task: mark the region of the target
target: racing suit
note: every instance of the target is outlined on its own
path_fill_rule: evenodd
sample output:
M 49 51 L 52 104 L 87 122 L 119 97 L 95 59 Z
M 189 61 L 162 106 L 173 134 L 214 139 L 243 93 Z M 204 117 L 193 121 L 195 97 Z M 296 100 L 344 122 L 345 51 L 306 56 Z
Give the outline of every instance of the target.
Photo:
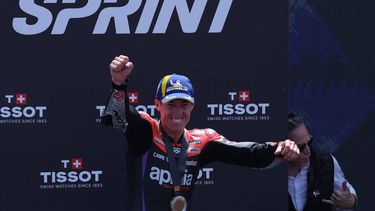
M 166 211 L 170 209 L 170 201 L 173 197 L 173 189 L 172 178 L 168 161 L 168 157 L 160 122 L 154 119 L 144 112 L 138 112 L 133 106 L 129 105 L 129 101 L 126 91 L 126 85 L 121 87 L 112 85 L 119 90 L 114 89 L 109 99 L 101 121 L 106 125 L 114 127 L 122 130 L 126 136 L 128 147 L 128 152 L 131 156 L 140 158 L 140 172 L 137 176 L 137 179 L 142 181 L 134 181 L 141 190 L 138 199 L 136 199 L 135 210 L 148 211 Z M 275 160 L 274 152 L 277 147 L 267 143 L 262 144 L 253 142 L 233 142 L 228 140 L 223 136 L 211 129 L 197 129 L 187 130 L 186 128 L 183 135 L 188 143 L 187 155 L 185 171 L 181 181 L 181 192 L 188 202 L 188 210 L 195 182 L 200 168 L 205 165 L 214 161 L 218 161 L 226 163 L 257 168 L 263 168 L 271 164 Z M 180 153 L 181 143 L 173 144 L 173 150 L 177 159 Z

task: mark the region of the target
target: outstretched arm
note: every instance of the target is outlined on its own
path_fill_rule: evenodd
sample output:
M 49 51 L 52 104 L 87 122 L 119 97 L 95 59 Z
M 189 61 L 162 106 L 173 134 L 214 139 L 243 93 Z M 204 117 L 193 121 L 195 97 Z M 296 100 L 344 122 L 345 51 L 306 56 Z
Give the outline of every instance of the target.
M 209 141 L 203 149 L 201 159 L 201 164 L 203 165 L 210 162 L 218 161 L 230 164 L 234 164 L 239 165 L 257 168 L 264 168 L 270 165 L 274 161 L 276 157 L 280 157 L 277 159 L 294 160 L 299 156 L 299 152 L 298 148 L 295 143 L 289 140 L 278 142 L 257 143 L 255 142 L 236 142 L 230 141 L 215 132 L 211 136 L 214 141 Z

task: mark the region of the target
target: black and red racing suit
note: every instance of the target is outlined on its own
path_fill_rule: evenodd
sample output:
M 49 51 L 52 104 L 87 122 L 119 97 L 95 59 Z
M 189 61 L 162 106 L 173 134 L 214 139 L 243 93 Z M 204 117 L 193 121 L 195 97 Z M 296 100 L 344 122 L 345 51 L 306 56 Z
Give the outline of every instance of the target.
M 141 172 L 135 182 L 139 186 L 140 190 L 139 199 L 135 199 L 136 202 L 134 210 L 149 211 L 166 211 L 170 209 L 170 201 L 173 197 L 173 191 L 172 178 L 169 165 L 167 161 L 168 157 L 160 127 L 160 121 L 155 120 L 146 113 L 137 111 L 133 106 L 129 105 L 127 94 L 125 85 L 122 91 L 114 90 L 109 99 L 102 120 L 103 123 L 120 129 L 125 133 L 128 144 L 128 151 L 130 155 L 141 158 L 140 166 Z M 275 160 L 274 152 L 276 147 L 268 143 L 263 144 L 252 142 L 236 142 L 230 141 L 212 129 L 195 129 L 189 130 L 185 129 L 184 136 L 188 143 L 186 167 L 185 172 L 181 181 L 181 189 L 182 195 L 187 199 L 189 211 L 189 201 L 191 200 L 193 188 L 200 168 L 205 165 L 214 161 L 218 161 L 226 163 L 257 168 L 263 168 L 271 164 Z M 181 143 L 173 144 L 173 150 L 178 158 L 181 145 Z

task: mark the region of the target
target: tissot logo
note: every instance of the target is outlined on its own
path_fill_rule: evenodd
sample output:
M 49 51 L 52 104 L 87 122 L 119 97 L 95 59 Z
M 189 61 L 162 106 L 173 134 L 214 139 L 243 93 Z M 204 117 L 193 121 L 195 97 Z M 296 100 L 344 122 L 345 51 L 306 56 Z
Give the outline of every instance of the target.
M 42 105 L 35 106 L 33 105 L 30 95 L 23 93 L 16 93 L 14 94 L 10 94 L 4 95 L 4 98 L 0 102 L 0 124 L 42 124 L 47 123 L 46 114 L 47 110 L 47 106 L 40 106 Z
M 110 26 L 114 26 L 117 34 L 144 34 L 148 33 L 159 34 L 165 34 L 172 18 L 178 17 L 183 33 L 195 33 L 200 25 L 202 19 L 207 19 L 210 23 L 210 27 L 206 29 L 209 33 L 220 33 L 223 29 L 232 4 L 233 0 L 220 0 L 207 2 L 209 0 L 194 0 L 190 9 L 187 0 L 128 0 L 124 6 L 119 0 L 90 0 L 83 4 L 76 0 L 45 0 L 38 3 L 31 0 L 19 0 L 19 8 L 25 14 L 13 18 L 13 28 L 17 33 L 25 35 L 34 35 L 45 32 L 51 27 L 52 29 L 51 34 L 58 35 L 64 34 L 68 27 L 68 23 L 75 22 L 81 22 L 87 24 L 81 20 L 93 16 L 97 17 L 96 23 L 92 23 L 92 34 L 105 34 Z M 208 7 L 215 8 L 214 13 L 206 11 Z M 140 18 L 136 19 L 132 16 L 136 13 L 140 14 Z M 51 9 L 58 7 L 58 11 Z M 134 32 L 129 28 L 135 28 Z M 175 12 L 177 16 L 172 15 Z M 114 24 L 110 24 L 113 20 Z
M 58 164 L 59 168 L 57 169 L 47 171 L 43 171 L 39 173 L 42 183 L 40 186 L 40 189 L 55 189 L 78 188 L 99 188 L 103 187 L 101 180 L 103 174 L 103 170 L 84 170 L 84 162 L 82 158 L 75 158 L 71 159 L 67 159 L 61 160 Z
M 269 114 L 270 103 L 260 102 L 262 103 L 256 102 L 252 96 L 250 96 L 250 90 L 243 90 L 239 91 L 234 91 L 228 92 L 226 99 L 230 101 L 227 103 L 213 103 L 207 104 L 208 114 L 207 120 L 210 121 L 235 120 L 269 120 L 270 117 Z
M 131 91 L 127 92 L 129 99 L 129 104 L 135 107 L 137 111 L 142 111 L 148 113 L 150 116 L 155 117 L 156 111 L 156 106 L 152 104 L 146 105 L 139 104 L 141 101 L 139 92 L 134 91 Z M 96 119 L 96 122 L 100 124 L 101 120 L 100 118 L 103 113 L 105 109 L 105 105 L 97 105 L 96 107 L 96 111 L 97 109 L 99 115 L 98 116 Z M 118 100 L 123 100 L 125 96 L 122 91 L 119 91 L 115 93 L 114 97 Z

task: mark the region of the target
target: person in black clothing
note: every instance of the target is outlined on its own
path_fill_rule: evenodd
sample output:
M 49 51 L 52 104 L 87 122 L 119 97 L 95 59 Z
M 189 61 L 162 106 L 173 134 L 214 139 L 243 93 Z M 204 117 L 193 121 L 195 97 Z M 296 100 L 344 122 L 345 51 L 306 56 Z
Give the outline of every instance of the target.
M 130 106 L 126 90 L 129 76 L 134 66 L 127 56 L 121 55 L 114 58 L 110 65 L 110 70 L 112 78 L 113 91 L 109 99 L 102 119 L 104 124 L 120 129 L 125 133 L 128 145 L 128 152 L 133 157 L 142 157 L 142 170 L 138 178 L 142 181 L 138 183 L 141 189 L 141 193 L 135 205 L 135 210 L 189 210 L 193 188 L 200 168 L 205 164 L 216 161 L 258 168 L 264 168 L 275 162 L 277 156 L 285 160 L 295 160 L 299 155 L 299 149 L 292 141 L 270 142 L 262 144 L 253 142 L 233 142 L 211 129 L 197 129 L 189 130 L 185 128 L 189 121 L 191 112 L 194 106 L 194 92 L 191 82 L 186 76 L 174 74 L 163 77 L 158 85 L 155 102 L 156 107 L 160 115 L 160 122 L 152 118 L 146 113 L 136 111 L 134 107 Z
M 345 177 L 336 159 L 331 154 L 317 154 L 312 147 L 313 138 L 310 134 L 305 125 L 301 116 L 291 113 L 288 117 L 288 126 L 289 130 L 288 134 L 288 138 L 296 143 L 300 150 L 300 155 L 298 159 L 293 161 L 288 161 L 288 180 L 289 202 L 289 210 L 304 211 L 323 211 L 335 209 L 355 209 L 357 202 L 357 197 L 354 188 L 345 179 Z

